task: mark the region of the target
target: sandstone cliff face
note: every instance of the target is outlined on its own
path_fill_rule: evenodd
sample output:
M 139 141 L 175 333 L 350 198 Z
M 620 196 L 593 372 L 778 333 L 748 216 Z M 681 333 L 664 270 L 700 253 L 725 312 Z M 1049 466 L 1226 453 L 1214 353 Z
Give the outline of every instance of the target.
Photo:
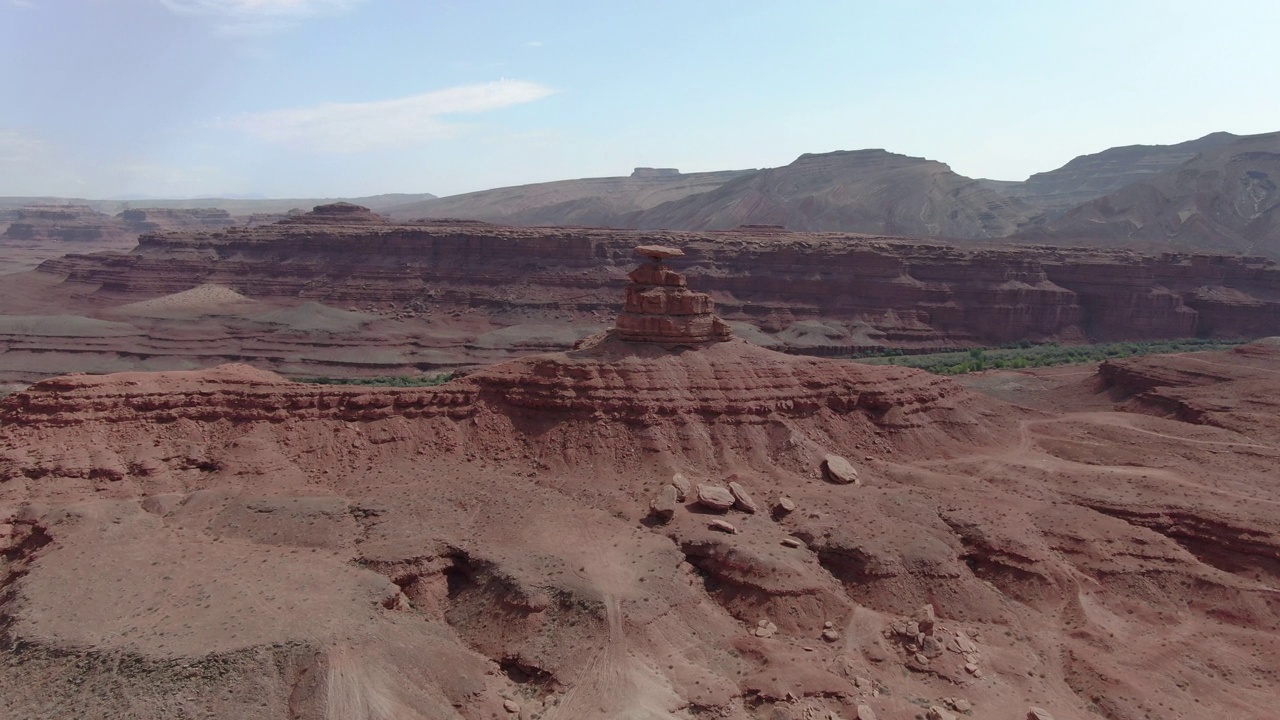
M 225 209 L 213 208 L 180 209 L 174 208 L 134 208 L 120 212 L 116 217 L 124 221 L 132 232 L 142 233 L 173 229 L 213 229 L 227 227 L 238 223 Z
M 82 242 L 90 243 L 108 241 L 128 236 L 130 232 L 123 222 L 85 206 L 73 205 L 49 205 L 18 208 L 8 212 L 10 224 L 3 236 L 6 241 Z
M 127 250 L 134 245 L 138 233 L 121 220 L 97 211 L 86 205 L 30 205 L 0 209 L 0 274 L 29 270 L 45 260 L 71 251 L 82 252 L 94 252 L 106 250 Z
M 95 288 L 104 300 L 143 299 L 216 282 L 253 297 L 298 298 L 341 304 L 428 302 L 442 311 L 470 309 L 489 314 L 554 310 L 571 316 L 611 315 L 636 245 L 650 242 L 685 248 L 684 271 L 697 286 L 710 293 L 725 320 L 750 324 L 767 334 L 761 340 L 804 352 L 845 353 L 886 347 L 927 348 L 1034 340 L 1143 339 L 1197 336 L 1244 337 L 1280 332 L 1280 268 L 1268 261 L 1249 258 L 1032 247 L 970 249 L 881 237 L 748 231 L 720 233 L 659 233 L 563 228 L 508 228 L 475 223 L 384 224 L 372 221 L 347 224 L 312 219 L 216 233 L 166 233 L 145 235 L 129 255 L 75 255 L 46 262 L 39 271 Z

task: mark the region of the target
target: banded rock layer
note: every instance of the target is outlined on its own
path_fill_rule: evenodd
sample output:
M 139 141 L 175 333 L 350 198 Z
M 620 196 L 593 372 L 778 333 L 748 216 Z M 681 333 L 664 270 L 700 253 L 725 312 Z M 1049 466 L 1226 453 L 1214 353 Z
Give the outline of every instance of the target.
M 1280 333 L 1280 267 L 1258 258 L 1037 247 L 963 248 L 909 240 L 841 234 L 780 233 L 761 229 L 713 233 L 645 232 L 571 228 L 513 228 L 461 222 L 389 224 L 367 215 L 352 223 L 337 222 L 333 213 L 318 213 L 315 221 L 296 218 L 287 223 L 213 233 L 146 234 L 129 254 L 74 255 L 46 262 L 38 271 L 94 290 L 100 302 L 138 300 L 216 282 L 252 297 L 307 299 L 333 304 L 406 305 L 425 301 L 440 311 L 471 310 L 492 315 L 554 313 L 572 318 L 611 313 L 617 290 L 624 281 L 634 245 L 648 243 L 678 246 L 687 252 L 685 274 L 714 299 L 722 317 L 764 331 L 753 338 L 768 345 L 811 353 L 846 353 L 892 347 L 924 349 L 1033 340 L 1133 340 L 1197 336 L 1246 337 Z

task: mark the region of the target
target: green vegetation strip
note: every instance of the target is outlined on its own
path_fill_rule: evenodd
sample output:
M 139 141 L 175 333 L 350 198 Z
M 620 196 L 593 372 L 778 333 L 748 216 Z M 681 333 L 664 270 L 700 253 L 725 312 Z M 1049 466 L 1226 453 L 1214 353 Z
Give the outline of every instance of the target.
M 1220 350 L 1249 342 L 1244 340 L 1218 340 L 1190 338 L 1186 339 L 1080 345 L 1032 345 L 1027 342 L 1016 347 L 978 348 L 961 351 L 914 355 L 904 355 L 899 352 L 891 352 L 876 356 L 848 358 L 857 362 L 879 365 L 893 365 L 923 369 L 940 375 L 953 375 L 992 369 L 1017 369 L 1092 362 L 1141 355 Z
M 345 378 L 321 377 L 304 379 L 300 381 L 313 384 L 374 386 L 389 387 L 420 387 L 440 385 L 452 379 L 452 373 L 423 376 L 397 376 L 362 378 Z

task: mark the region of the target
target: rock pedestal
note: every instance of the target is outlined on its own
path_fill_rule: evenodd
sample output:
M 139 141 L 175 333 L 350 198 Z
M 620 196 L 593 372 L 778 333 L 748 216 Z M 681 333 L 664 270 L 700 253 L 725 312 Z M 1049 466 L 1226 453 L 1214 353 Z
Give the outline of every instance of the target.
M 662 264 L 663 259 L 682 256 L 682 250 L 660 246 L 641 246 L 636 248 L 636 253 L 650 258 L 651 262 L 636 269 L 629 274 L 632 284 L 626 290 L 623 312 L 619 315 L 616 325 L 620 339 L 631 342 L 672 343 L 702 343 L 728 340 L 732 332 L 726 324 L 714 314 L 714 304 L 709 295 L 688 290 L 684 276 Z

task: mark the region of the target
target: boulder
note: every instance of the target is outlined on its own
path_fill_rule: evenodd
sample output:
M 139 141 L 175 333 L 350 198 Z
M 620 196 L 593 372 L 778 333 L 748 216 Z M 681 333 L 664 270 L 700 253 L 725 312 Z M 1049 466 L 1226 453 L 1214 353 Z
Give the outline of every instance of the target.
M 875 713 L 870 706 L 863 704 L 857 705 L 855 719 L 858 720 L 877 720 Z
M 692 492 L 692 485 L 688 479 L 681 473 L 677 473 L 672 476 L 671 485 L 677 490 L 677 500 L 681 502 L 686 501 Z
M 797 507 L 795 501 L 784 495 L 779 498 L 774 507 L 774 513 L 779 516 L 784 516 L 794 511 Z
M 954 652 L 965 654 L 975 653 L 977 649 L 976 645 L 961 631 L 957 631 L 954 638 L 949 643 L 948 648 Z
M 930 635 L 926 635 L 921 643 L 921 652 L 929 658 L 935 658 L 941 655 L 944 650 L 942 643 L 934 636 Z
M 1026 720 L 1054 720 L 1053 716 L 1046 710 L 1034 706 L 1029 708 L 1027 715 Z
M 849 461 L 839 455 L 829 454 L 824 459 L 822 463 L 825 478 L 830 482 L 837 484 L 860 484 L 858 471 Z
M 697 500 L 698 504 L 708 509 L 718 512 L 726 512 L 735 504 L 736 500 L 732 492 L 725 487 L 708 484 L 699 484 L 697 488 Z
M 936 618 L 932 604 L 926 604 L 919 609 L 914 617 L 914 621 L 917 623 L 920 633 L 927 635 L 931 635 L 934 630 L 936 622 Z
M 650 502 L 650 515 L 661 522 L 667 522 L 673 517 L 678 505 L 678 496 L 677 489 L 671 485 L 665 485 Z
M 731 534 L 736 534 L 737 532 L 736 527 L 724 520 L 714 519 L 709 524 L 710 529 Z
M 934 705 L 929 708 L 926 717 L 930 720 L 958 720 L 957 716 L 947 709 L 940 706 Z
M 742 485 L 735 481 L 728 482 L 728 487 L 735 500 L 734 507 L 746 513 L 754 514 L 758 512 L 758 507 L 747 491 Z

